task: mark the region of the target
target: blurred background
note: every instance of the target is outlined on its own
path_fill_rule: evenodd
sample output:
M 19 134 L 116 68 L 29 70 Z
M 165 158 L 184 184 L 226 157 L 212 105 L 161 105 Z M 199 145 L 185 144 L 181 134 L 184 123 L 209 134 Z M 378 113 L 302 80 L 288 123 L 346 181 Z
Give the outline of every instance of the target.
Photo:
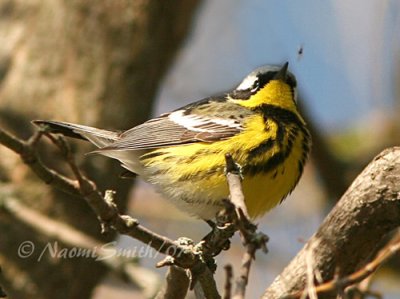
M 173 1 L 167 5 L 150 1 L 106 1 L 98 5 L 96 1 L 26 1 L 3 0 L 0 5 L 0 125 L 22 137 L 28 137 L 32 131 L 29 121 L 36 118 L 72 121 L 109 128 L 126 129 L 151 117 L 194 101 L 235 87 L 245 75 L 260 65 L 289 63 L 289 68 L 297 77 L 299 89 L 299 104 L 312 130 L 314 143 L 312 157 L 297 188 L 281 205 L 259 220 L 261 230 L 270 236 L 268 255 L 258 252 L 248 287 L 248 298 L 258 298 L 316 230 L 325 216 L 360 170 L 382 149 L 400 143 L 399 53 L 400 3 L 394 0 L 314 1 L 267 0 Z M 123 259 L 125 263 L 137 263 L 139 281 L 146 275 L 146 282 L 128 283 L 99 262 L 62 260 L 48 257 L 39 264 L 35 259 L 21 261 L 16 255 L 19 244 L 28 238 L 40 248 L 57 239 L 40 229 L 22 221 L 7 209 L 2 209 L 0 220 L 0 264 L 3 269 L 2 281 L 6 289 L 11 289 L 13 298 L 27 298 L 33 294 L 37 298 L 71 298 L 79 294 L 81 298 L 145 298 L 152 295 L 166 269 L 155 270 L 154 266 L 161 257 L 146 255 L 133 261 Z M 174 239 L 184 235 L 198 241 L 210 230 L 204 222 L 188 217 L 154 192 L 153 188 L 138 179 L 135 184 L 118 179 L 119 165 L 104 158 L 82 155 L 91 148 L 78 142 L 72 142 L 79 162 L 96 181 L 101 189 L 117 189 L 121 207 L 154 231 Z M 18 198 L 28 207 L 86 233 L 101 242 L 108 242 L 116 238 L 118 248 L 143 248 L 142 244 L 125 237 L 113 236 L 99 237 L 99 229 L 95 217 L 80 199 L 73 199 L 43 186 L 12 153 L 0 147 L 3 159 L 0 164 L 1 193 L 4 198 Z M 399 279 L 400 265 L 398 257 L 375 276 L 371 289 L 380 291 L 387 298 L 398 298 L 400 294 Z M 224 278 L 223 265 L 232 263 L 236 275 L 243 251 L 239 238 L 235 238 L 231 249 L 218 257 L 217 279 L 221 287 Z M 67 173 L 55 160 L 55 152 L 45 148 L 44 160 L 55 168 Z M 44 268 L 57 272 L 44 287 L 40 281 L 49 275 Z M 81 294 L 82 287 L 78 277 L 84 277 L 86 291 Z M 62 288 L 66 293 L 55 296 L 54 290 Z M 72 244 L 59 240 L 66 248 Z

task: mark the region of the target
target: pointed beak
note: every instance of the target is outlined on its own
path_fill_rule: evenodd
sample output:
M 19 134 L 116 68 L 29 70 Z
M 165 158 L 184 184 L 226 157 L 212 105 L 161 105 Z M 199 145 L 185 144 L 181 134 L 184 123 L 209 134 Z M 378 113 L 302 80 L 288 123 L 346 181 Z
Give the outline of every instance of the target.
M 274 77 L 274 80 L 278 80 L 285 81 L 286 79 L 287 72 L 288 68 L 288 64 L 290 63 L 286 62 Z

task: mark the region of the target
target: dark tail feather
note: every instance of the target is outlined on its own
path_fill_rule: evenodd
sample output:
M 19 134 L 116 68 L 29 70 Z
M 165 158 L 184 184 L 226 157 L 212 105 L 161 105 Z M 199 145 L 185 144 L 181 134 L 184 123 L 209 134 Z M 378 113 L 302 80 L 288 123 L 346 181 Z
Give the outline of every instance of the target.
M 69 137 L 86 140 L 91 142 L 98 147 L 103 147 L 109 145 L 118 139 L 119 133 L 113 131 L 103 130 L 87 126 L 63 122 L 53 121 L 36 120 L 31 122 L 40 127 L 45 128 L 48 132 L 53 133 L 58 133 Z
M 39 127 L 43 128 L 48 132 L 53 133 L 57 133 L 61 134 L 65 136 L 80 139 L 85 140 L 87 139 L 80 134 L 75 132 L 74 132 L 72 128 L 67 125 L 67 124 L 54 121 L 35 120 L 31 122 Z

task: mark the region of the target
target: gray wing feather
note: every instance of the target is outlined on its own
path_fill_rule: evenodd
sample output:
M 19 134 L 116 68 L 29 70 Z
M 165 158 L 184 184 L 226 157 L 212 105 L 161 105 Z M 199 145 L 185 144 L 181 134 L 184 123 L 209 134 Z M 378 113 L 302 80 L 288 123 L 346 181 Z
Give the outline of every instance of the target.
M 172 121 L 165 117 L 152 120 L 127 131 L 120 135 L 119 139 L 108 146 L 107 146 L 98 150 L 100 151 L 115 150 L 135 150 L 150 149 L 168 146 L 198 142 L 211 142 L 224 139 L 232 136 L 241 131 L 239 128 L 234 128 L 226 126 L 214 124 L 208 124 L 203 127 L 198 127 L 203 131 L 192 131 L 183 126 Z
M 237 106 L 228 105 L 225 103 L 211 103 L 210 107 L 211 111 L 201 113 L 196 106 L 188 112 L 188 108 L 179 109 L 168 114 L 164 114 L 157 118 L 148 121 L 125 132 L 120 135 L 118 140 L 107 146 L 98 151 L 119 150 L 142 150 L 198 142 L 212 142 L 229 138 L 237 134 L 243 130 L 243 119 L 233 119 L 229 116 L 237 114 L 238 110 Z M 246 114 L 250 113 L 247 109 L 243 109 L 240 113 Z
M 244 115 L 251 113 L 248 109 L 242 108 L 224 101 L 220 101 L 209 98 L 155 118 L 122 133 L 103 130 L 85 126 L 68 123 L 51 121 L 36 121 L 36 125 L 46 125 L 54 132 L 61 133 L 71 137 L 87 139 L 100 148 L 94 152 L 109 155 L 113 152 L 115 157 L 115 151 L 128 150 L 138 151 L 170 146 L 199 142 L 213 142 L 229 138 L 239 133 L 243 130 Z M 209 105 L 201 105 L 205 103 Z M 242 116 L 237 118 L 238 115 Z

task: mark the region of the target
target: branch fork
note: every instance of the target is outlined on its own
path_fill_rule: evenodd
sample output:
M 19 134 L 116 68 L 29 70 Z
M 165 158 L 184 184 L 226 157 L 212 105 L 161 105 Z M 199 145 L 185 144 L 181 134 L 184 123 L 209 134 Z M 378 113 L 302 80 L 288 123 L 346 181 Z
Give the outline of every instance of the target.
M 213 276 L 216 268 L 214 257 L 218 255 L 221 251 L 229 248 L 229 241 L 236 231 L 240 232 L 246 249 L 241 274 L 236 283 L 236 293 L 244 294 L 248 279 L 251 262 L 257 249 L 262 248 L 266 251 L 266 244 L 268 237 L 261 233 L 257 233 L 257 226 L 251 223 L 249 219 L 241 186 L 241 173 L 240 166 L 235 163 L 229 154 L 226 158 L 226 174 L 230 192 L 230 199 L 223 202 L 225 207 L 217 216 L 212 232 L 197 244 L 186 238 L 181 238 L 177 241 L 173 241 L 150 230 L 140 225 L 138 221 L 130 216 L 120 214 L 114 200 L 115 191 L 107 190 L 103 196 L 95 184 L 84 175 L 76 164 L 74 157 L 66 140 L 62 136 L 55 137 L 41 128 L 27 141 L 23 141 L 0 129 L 0 143 L 19 154 L 24 161 L 45 183 L 70 194 L 83 196 L 96 215 L 101 225 L 101 232 L 106 234 L 111 228 L 122 234 L 128 235 L 152 247 L 159 252 L 167 255 L 165 259 L 157 263 L 157 267 L 167 266 L 174 267 L 175 271 L 169 271 L 170 278 L 176 275 L 182 277 L 182 271 L 178 271 L 175 267 L 184 268 L 191 278 L 190 288 L 194 288 L 198 281 L 206 298 L 220 298 Z M 36 146 L 43 136 L 47 137 L 59 150 L 73 173 L 75 180 L 70 179 L 49 168 L 41 162 Z

